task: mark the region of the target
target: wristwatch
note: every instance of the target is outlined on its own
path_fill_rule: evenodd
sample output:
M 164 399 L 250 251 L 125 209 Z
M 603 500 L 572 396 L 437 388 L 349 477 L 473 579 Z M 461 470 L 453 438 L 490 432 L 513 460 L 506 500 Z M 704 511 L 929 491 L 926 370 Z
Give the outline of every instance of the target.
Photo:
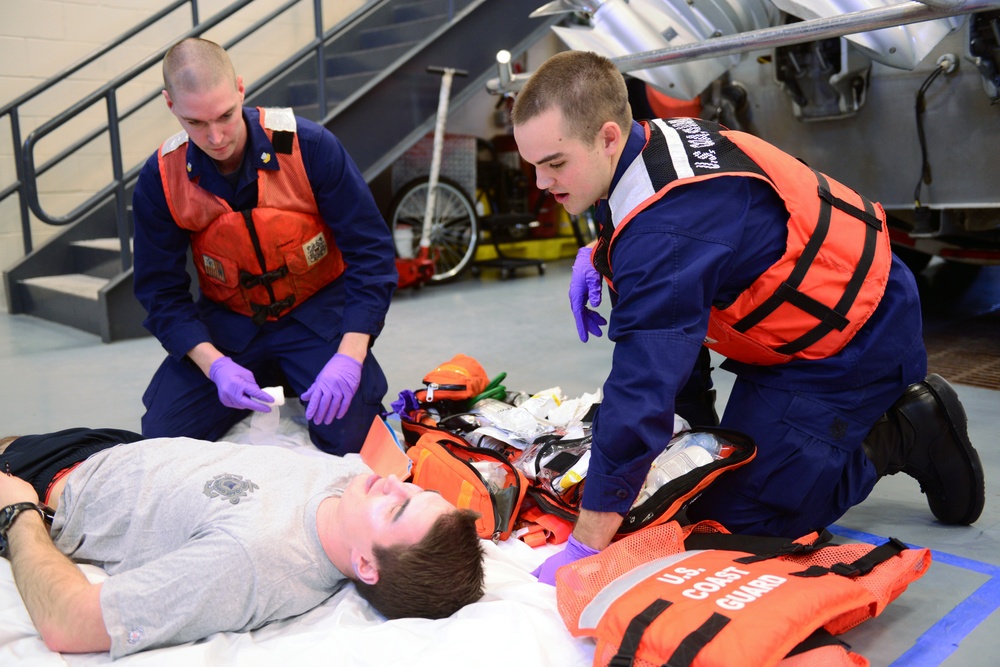
M 52 509 L 43 504 L 28 502 L 18 502 L 3 508 L 0 512 L 0 556 L 8 557 L 8 546 L 7 533 L 10 528 L 21 512 L 28 510 L 37 511 L 45 524 L 51 524 L 54 513 Z

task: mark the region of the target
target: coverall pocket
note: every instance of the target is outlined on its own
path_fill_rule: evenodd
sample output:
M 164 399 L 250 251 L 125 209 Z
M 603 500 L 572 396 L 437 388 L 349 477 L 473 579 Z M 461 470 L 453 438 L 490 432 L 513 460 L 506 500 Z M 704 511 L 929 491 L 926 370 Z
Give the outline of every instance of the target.
M 777 440 L 766 445 L 782 450 L 776 456 L 766 457 L 769 465 L 759 491 L 759 499 L 766 504 L 790 512 L 805 510 L 811 502 L 827 503 L 837 493 L 846 469 L 866 432 L 864 426 L 849 418 L 841 411 L 805 395 L 797 394 L 791 401 L 775 434 Z

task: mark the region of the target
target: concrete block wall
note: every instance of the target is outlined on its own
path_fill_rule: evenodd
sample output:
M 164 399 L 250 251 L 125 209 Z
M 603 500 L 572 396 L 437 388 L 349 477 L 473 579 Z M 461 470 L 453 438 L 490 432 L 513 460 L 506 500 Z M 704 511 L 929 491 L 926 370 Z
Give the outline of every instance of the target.
M 7 105 L 166 6 L 166 0 L 0 0 L 0 107 Z M 185 5 L 104 57 L 76 73 L 23 107 L 19 116 L 22 142 L 32 130 L 170 43 L 192 27 L 191 6 Z M 93 141 L 75 157 L 39 178 L 40 199 L 45 212 L 53 216 L 65 216 L 113 178 L 106 133 Z M 265 74 L 313 36 L 312 0 L 304 0 L 230 52 L 237 69 L 247 84 Z M 149 156 L 164 138 L 180 129 L 160 98 L 145 106 L 121 125 L 123 164 L 127 170 Z M 34 154 L 36 166 L 45 162 L 86 132 L 106 122 L 106 105 L 102 100 L 62 129 L 39 140 Z M 0 203 L 0 268 L 8 267 L 23 256 L 23 242 L 17 197 L 13 196 Z M 256 0 L 205 37 L 223 43 L 281 4 L 281 0 Z M 119 91 L 116 101 L 120 112 L 163 86 L 158 65 Z M 0 118 L 0 190 L 16 180 L 9 118 Z M 335 24 L 370 0 L 323 0 L 323 15 L 326 28 Z M 204 21 L 232 4 L 233 0 L 198 0 L 199 18 Z M 60 229 L 32 218 L 32 240 L 36 249 Z

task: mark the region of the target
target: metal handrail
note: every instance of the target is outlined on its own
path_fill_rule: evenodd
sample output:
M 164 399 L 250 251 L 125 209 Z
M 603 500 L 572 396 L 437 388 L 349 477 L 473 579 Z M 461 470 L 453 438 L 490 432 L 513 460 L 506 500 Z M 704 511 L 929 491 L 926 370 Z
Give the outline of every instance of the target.
M 76 63 L 52 76 L 46 81 L 16 98 L 0 108 L 0 117 L 9 116 L 12 136 L 13 154 L 15 165 L 15 182 L 0 191 L 0 202 L 4 201 L 7 197 L 23 189 L 25 172 L 22 161 L 23 151 L 21 136 L 19 108 L 57 85 L 66 78 L 94 62 L 136 35 L 164 18 L 186 4 L 191 4 L 192 20 L 194 25 L 198 25 L 198 11 L 197 0 L 176 0 L 121 35 Z M 22 237 L 25 255 L 32 251 L 29 209 L 27 198 L 23 195 L 18 198 L 22 230 Z
M 885 28 L 1000 8 L 1000 0 L 918 0 L 887 7 L 863 10 L 832 17 L 805 20 L 776 27 L 766 28 L 714 38 L 700 42 L 638 53 L 612 59 L 621 72 L 628 72 L 682 62 L 737 54 L 755 50 L 803 43 Z M 502 51 L 498 56 L 498 77 L 487 82 L 487 89 L 494 94 L 505 94 L 518 91 L 530 77 L 531 73 L 513 73 L 509 62 Z
M 46 224 L 63 225 L 75 222 L 98 207 L 110 196 L 114 196 L 123 271 L 131 267 L 130 230 L 127 223 L 125 190 L 127 186 L 139 173 L 142 163 L 126 171 L 123 165 L 119 124 L 161 95 L 158 90 L 147 95 L 119 114 L 117 104 L 117 90 L 152 67 L 158 66 L 169 47 L 164 47 L 32 131 L 21 145 L 17 107 L 59 82 L 53 78 L 0 110 L 0 118 L 5 112 L 10 114 L 14 141 L 17 182 L 0 192 L 0 203 L 12 193 L 21 191 L 20 203 L 25 254 L 32 252 L 29 211 Z M 113 180 L 64 216 L 53 216 L 43 209 L 39 196 L 37 178 L 104 133 L 109 133 Z M 316 83 L 321 116 L 325 115 L 326 107 L 323 44 L 343 26 L 387 0 L 374 0 L 365 4 L 328 31 L 323 31 L 322 0 L 312 0 L 315 36 L 308 44 L 248 87 L 248 94 L 269 83 L 295 62 L 314 53 L 320 75 Z M 103 100 L 106 104 L 107 124 L 98 127 L 36 168 L 33 152 L 39 141 Z M 122 35 L 98 52 L 58 75 L 64 77 L 85 66 L 187 2 L 192 3 L 193 27 L 177 39 L 198 36 L 229 18 L 255 0 L 238 0 L 207 21 L 198 23 L 197 0 L 178 0 L 173 4 Z M 242 31 L 223 45 L 227 50 L 304 0 L 289 0 Z

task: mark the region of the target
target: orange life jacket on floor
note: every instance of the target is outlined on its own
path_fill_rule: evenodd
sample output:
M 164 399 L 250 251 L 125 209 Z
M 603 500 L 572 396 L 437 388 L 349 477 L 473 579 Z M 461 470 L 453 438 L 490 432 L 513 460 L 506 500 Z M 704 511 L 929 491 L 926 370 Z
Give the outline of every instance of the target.
M 882 207 L 751 134 L 726 130 L 714 123 L 687 118 L 646 122 L 647 145 L 625 172 L 609 199 L 612 221 L 604 226 L 593 254 L 594 264 L 614 290 L 611 250 L 618 235 L 634 217 L 675 187 L 716 177 L 737 175 L 761 179 L 770 184 L 783 200 L 790 215 L 785 253 L 729 305 L 712 307 L 705 345 L 734 360 L 764 365 L 785 363 L 793 359 L 823 359 L 839 352 L 874 312 L 885 290 L 892 258 L 885 214 Z
M 556 574 L 558 609 L 573 636 L 592 636 L 597 640 L 594 665 L 689 665 L 701 667 L 761 666 L 776 665 L 819 630 L 837 635 L 875 616 L 927 570 L 931 557 L 928 549 L 911 549 L 894 539 L 877 548 L 866 544 L 814 545 L 816 535 L 783 543 L 780 547 L 762 555 L 737 549 L 741 541 L 757 544 L 774 539 L 730 535 L 719 525 L 708 521 L 683 529 L 674 521 L 637 532 L 597 554 L 562 567 Z
M 235 212 L 227 202 L 198 186 L 197 179 L 189 179 L 186 158 L 187 134 L 182 132 L 164 142 L 157 155 L 166 201 L 176 223 L 191 232 L 192 251 L 202 293 L 208 298 L 237 312 L 252 317 L 257 324 L 277 319 L 341 275 L 344 270 L 344 262 L 330 230 L 320 216 L 301 156 L 294 115 L 291 109 L 260 109 L 260 122 L 273 146 L 280 169 L 258 169 L 258 199 L 256 208 Z

